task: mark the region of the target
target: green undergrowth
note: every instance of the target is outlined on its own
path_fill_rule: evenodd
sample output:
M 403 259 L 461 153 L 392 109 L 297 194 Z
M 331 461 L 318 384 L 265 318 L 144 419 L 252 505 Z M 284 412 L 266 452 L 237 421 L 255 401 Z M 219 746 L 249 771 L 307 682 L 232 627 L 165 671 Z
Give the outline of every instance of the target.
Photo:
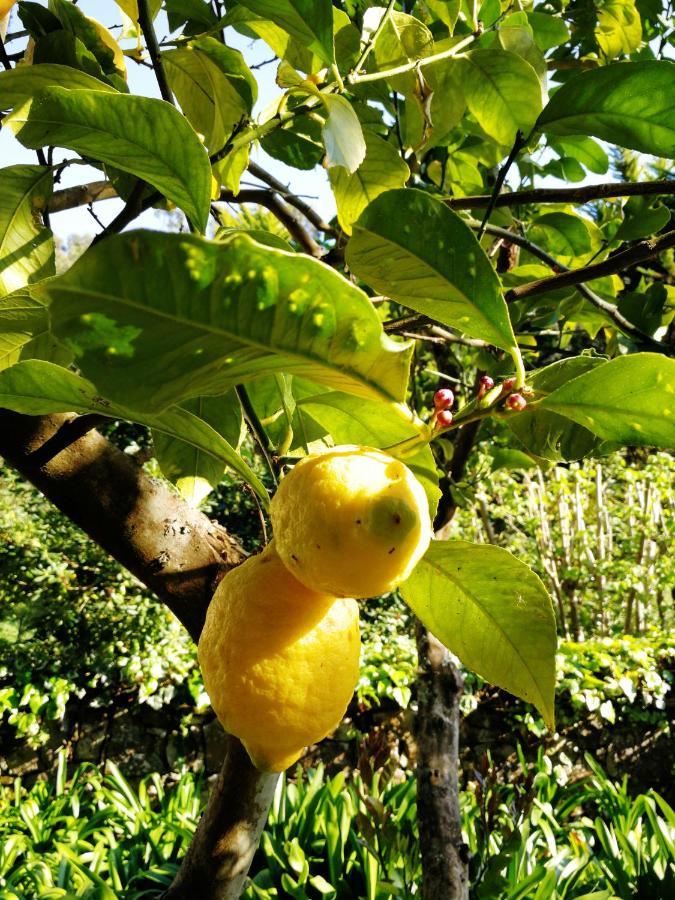
M 567 781 L 541 753 L 536 764 L 506 783 L 486 759 L 461 797 L 463 836 L 471 855 L 472 897 L 511 900 L 527 898 L 604 900 L 671 897 L 675 888 L 675 813 L 654 791 L 632 797 L 626 780 L 613 782 L 592 759 L 586 760 L 592 774 L 578 781 Z M 149 776 L 133 788 L 114 765 L 104 775 L 91 765 L 82 765 L 68 778 L 63 754 L 54 778 L 26 788 L 19 782 L 0 790 L 0 896 L 5 900 L 76 897 L 131 900 L 158 897 L 174 876 L 192 835 L 206 795 L 204 779 L 186 771 L 172 777 Z M 366 780 L 359 774 L 328 776 L 322 768 L 281 778 L 244 897 L 248 900 L 289 897 L 346 900 L 381 900 L 419 896 L 421 877 L 416 819 L 416 792 L 413 778 L 396 781 L 380 770 Z

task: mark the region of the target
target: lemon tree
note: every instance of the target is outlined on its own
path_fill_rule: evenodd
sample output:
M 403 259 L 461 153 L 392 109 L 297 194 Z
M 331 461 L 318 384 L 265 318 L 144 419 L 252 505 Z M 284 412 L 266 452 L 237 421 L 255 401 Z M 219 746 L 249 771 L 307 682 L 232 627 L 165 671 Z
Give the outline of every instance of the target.
M 475 464 L 475 445 L 497 466 L 548 468 L 627 447 L 675 448 L 673 187 L 675 67 L 667 54 L 673 28 L 657 2 L 575 5 L 327 0 L 145 0 L 0 4 L 0 454 L 156 593 L 197 640 L 213 706 L 234 739 L 201 827 L 168 897 L 238 897 L 274 790 L 273 775 L 339 723 L 357 676 L 358 602 L 395 588 L 420 620 L 419 815 L 425 896 L 466 897 L 466 863 L 459 837 L 456 775 L 457 696 L 424 693 L 435 682 L 429 633 L 484 678 L 534 704 L 554 730 L 556 625 L 551 600 L 533 571 L 499 547 L 499 533 L 476 545 L 451 530 L 457 506 L 479 504 L 490 469 Z M 264 553 L 246 561 L 236 538 L 199 508 L 227 471 L 258 498 Z M 95 431 L 111 421 L 136 422 L 155 437 L 149 475 Z M 67 227 L 64 210 L 88 205 L 96 237 L 73 265 L 56 267 L 55 246 Z M 274 61 L 275 78 L 260 75 Z

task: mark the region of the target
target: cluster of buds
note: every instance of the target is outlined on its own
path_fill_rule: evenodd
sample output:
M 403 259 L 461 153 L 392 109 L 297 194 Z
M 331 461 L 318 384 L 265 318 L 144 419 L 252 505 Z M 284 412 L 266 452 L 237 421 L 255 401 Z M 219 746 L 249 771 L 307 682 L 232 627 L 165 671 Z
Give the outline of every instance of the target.
M 455 401 L 454 392 L 448 388 L 441 388 L 434 393 L 434 412 L 431 423 L 435 423 L 437 427 L 442 428 L 449 427 L 453 421 L 453 416 L 451 409 Z

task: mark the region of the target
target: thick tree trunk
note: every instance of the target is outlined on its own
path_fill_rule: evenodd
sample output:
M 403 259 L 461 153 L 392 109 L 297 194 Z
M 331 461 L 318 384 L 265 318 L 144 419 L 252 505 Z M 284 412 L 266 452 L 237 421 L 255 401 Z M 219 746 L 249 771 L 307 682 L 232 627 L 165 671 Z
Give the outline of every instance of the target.
M 461 675 L 450 659 L 448 651 L 421 623 L 417 623 L 417 639 L 419 672 L 416 684 L 418 709 L 415 719 L 415 737 L 417 748 L 417 814 L 422 860 L 422 900 L 466 900 L 468 896 L 468 848 L 462 841 L 459 801 L 459 705 L 463 684 Z
M 194 639 L 198 639 L 213 591 L 221 575 L 245 557 L 240 545 L 227 531 L 188 505 L 162 481 L 149 477 L 133 460 L 92 429 L 83 435 L 72 414 L 29 417 L 0 409 L 0 455 L 100 545 L 138 577 L 172 610 Z M 266 818 L 277 777 L 257 772 L 239 741 L 230 737 L 228 754 L 181 870 L 167 897 L 194 900 L 222 900 L 239 896 Z
M 176 878 L 171 886 L 163 896 L 164 900 L 236 900 L 240 895 L 264 825 L 278 778 L 277 774 L 262 774 L 253 766 L 240 742 L 230 737 L 226 758 L 195 836 Z
M 76 438 L 75 417 L 66 415 L 31 417 L 0 410 L 0 455 L 101 546 L 148 586 L 171 610 L 197 641 L 208 604 L 219 579 L 225 571 L 243 560 L 245 554 L 238 543 L 227 531 L 187 504 L 162 481 L 150 477 L 133 460 L 94 430 Z

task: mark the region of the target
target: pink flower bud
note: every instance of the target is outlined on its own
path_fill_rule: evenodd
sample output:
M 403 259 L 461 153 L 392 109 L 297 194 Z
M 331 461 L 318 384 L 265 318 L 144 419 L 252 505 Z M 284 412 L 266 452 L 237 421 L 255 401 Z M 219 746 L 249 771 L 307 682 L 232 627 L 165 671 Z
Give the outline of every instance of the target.
M 453 391 L 448 388 L 441 388 L 434 393 L 434 405 L 437 410 L 448 410 L 454 405 L 454 396 Z
M 453 420 L 453 414 L 448 410 L 442 410 L 438 412 L 436 419 L 439 428 L 443 428 L 448 427 L 452 424 Z
M 520 393 L 512 393 L 507 399 L 506 404 L 509 409 L 519 412 L 524 410 L 528 404 L 526 400 Z

